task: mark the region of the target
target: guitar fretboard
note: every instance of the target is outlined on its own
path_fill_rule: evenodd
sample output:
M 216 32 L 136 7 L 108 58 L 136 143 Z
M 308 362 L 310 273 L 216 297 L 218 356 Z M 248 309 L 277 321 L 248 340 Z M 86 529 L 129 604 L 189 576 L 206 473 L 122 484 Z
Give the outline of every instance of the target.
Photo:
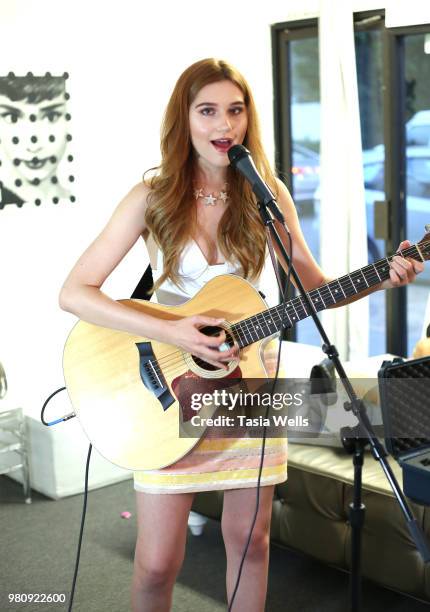
M 318 288 L 307 292 L 309 298 L 317 312 L 321 311 L 348 298 L 356 295 L 380 283 L 389 278 L 390 266 L 393 256 L 390 256 L 332 281 Z M 309 308 L 300 295 L 287 302 L 285 306 L 282 304 L 250 317 L 232 325 L 232 330 L 240 348 L 277 333 L 281 330 L 282 322 L 285 329 L 310 316 Z M 395 254 L 421 261 L 430 260 L 430 241 L 423 241 Z

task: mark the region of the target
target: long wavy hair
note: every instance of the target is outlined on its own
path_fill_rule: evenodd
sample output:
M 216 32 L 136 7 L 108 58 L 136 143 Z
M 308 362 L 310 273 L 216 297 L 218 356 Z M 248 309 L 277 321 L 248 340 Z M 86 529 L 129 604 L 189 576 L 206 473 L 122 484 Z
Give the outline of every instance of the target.
M 243 145 L 249 149 L 258 170 L 273 192 L 277 193 L 276 181 L 262 147 L 256 108 L 250 88 L 243 76 L 233 66 L 222 60 L 208 58 L 197 62 L 186 69 L 178 79 L 166 109 L 161 128 L 161 165 L 144 173 L 144 177 L 151 189 L 146 214 L 146 223 L 164 256 L 164 270 L 154 288 L 159 286 L 168 278 L 177 285 L 182 286 L 178 270 L 181 253 L 192 237 L 196 229 L 196 210 L 193 188 L 195 158 L 190 136 L 189 117 L 190 106 L 202 88 L 211 83 L 229 80 L 241 90 L 247 110 L 248 123 Z M 227 170 L 227 179 L 229 186 L 229 203 L 219 223 L 217 241 L 221 251 L 228 262 L 238 260 L 245 278 L 254 279 L 261 273 L 265 257 L 265 233 L 251 187 L 239 173 L 229 166 Z M 146 178 L 147 172 L 153 171 L 152 177 Z

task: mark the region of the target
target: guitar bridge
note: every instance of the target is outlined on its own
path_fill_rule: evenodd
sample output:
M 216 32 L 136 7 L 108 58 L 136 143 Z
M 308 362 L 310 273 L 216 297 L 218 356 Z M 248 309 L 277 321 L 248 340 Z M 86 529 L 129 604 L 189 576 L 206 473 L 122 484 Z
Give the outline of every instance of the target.
M 158 399 L 163 409 L 166 410 L 171 404 L 175 402 L 175 398 L 171 393 L 166 383 L 163 375 L 153 352 L 152 346 L 150 342 L 141 342 L 136 344 L 140 358 L 139 366 L 141 379 L 146 388 Z

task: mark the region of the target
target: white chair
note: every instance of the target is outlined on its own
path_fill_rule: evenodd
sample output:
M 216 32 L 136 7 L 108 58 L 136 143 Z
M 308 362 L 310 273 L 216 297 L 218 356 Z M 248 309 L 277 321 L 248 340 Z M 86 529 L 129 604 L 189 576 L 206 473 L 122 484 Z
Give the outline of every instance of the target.
M 9 473 L 19 469 L 22 471 L 22 479 L 25 502 L 28 504 L 31 503 L 31 496 L 30 477 L 27 446 L 27 439 L 25 423 L 21 408 L 17 408 L 10 410 L 0 410 L 0 475 Z M 7 389 L 7 382 L 5 373 L 3 367 L 0 362 L 0 400 L 5 396 Z

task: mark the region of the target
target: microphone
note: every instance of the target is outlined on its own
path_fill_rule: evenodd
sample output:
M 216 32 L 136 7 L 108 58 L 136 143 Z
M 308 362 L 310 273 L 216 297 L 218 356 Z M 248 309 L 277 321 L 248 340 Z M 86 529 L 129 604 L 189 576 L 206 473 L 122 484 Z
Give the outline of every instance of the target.
M 228 150 L 228 155 L 231 165 L 240 172 L 251 185 L 253 191 L 256 196 L 258 201 L 265 205 L 275 200 L 275 197 L 267 185 L 263 180 L 257 170 L 248 149 L 242 145 L 235 145 Z

